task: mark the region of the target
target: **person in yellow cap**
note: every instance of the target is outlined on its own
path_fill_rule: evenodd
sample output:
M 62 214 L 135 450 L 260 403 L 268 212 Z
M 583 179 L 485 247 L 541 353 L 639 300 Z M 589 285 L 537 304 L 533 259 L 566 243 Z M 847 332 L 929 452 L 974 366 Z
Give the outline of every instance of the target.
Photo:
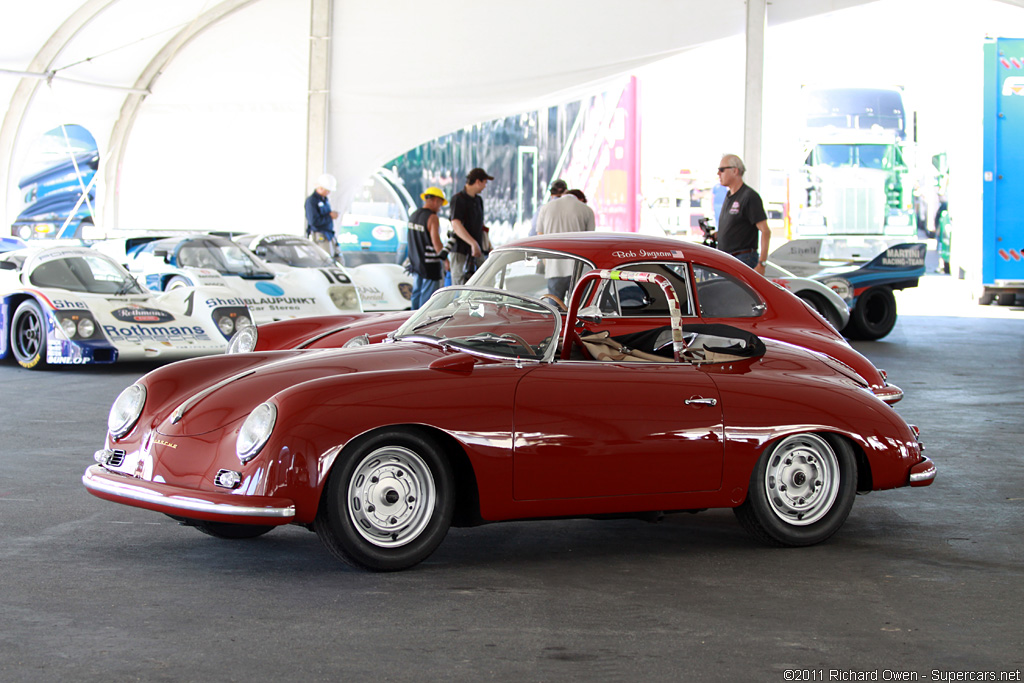
M 448 203 L 443 191 L 436 187 L 429 187 L 420 195 L 424 205 L 410 216 L 408 227 L 408 254 L 409 262 L 408 271 L 416 276 L 411 299 L 411 308 L 415 310 L 421 307 L 441 285 L 443 274 L 443 263 L 447 255 L 444 251 L 441 240 L 438 210 Z

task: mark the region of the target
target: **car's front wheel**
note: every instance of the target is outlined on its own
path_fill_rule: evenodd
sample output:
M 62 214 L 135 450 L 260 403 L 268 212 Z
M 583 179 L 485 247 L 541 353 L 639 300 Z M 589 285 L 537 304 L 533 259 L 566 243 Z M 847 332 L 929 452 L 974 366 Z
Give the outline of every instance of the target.
M 414 432 L 397 430 L 375 435 L 349 453 L 343 453 L 335 464 L 323 494 L 314 527 L 321 540 L 336 557 L 353 566 L 378 571 L 394 571 L 411 567 L 427 558 L 442 542 L 450 525 L 454 508 L 454 480 L 450 465 L 435 443 Z
M 22 302 L 16 310 L 11 322 L 10 342 L 12 351 L 19 365 L 28 369 L 36 369 L 45 365 L 47 342 L 47 336 L 45 319 L 41 308 L 38 303 L 30 299 Z
M 753 471 L 746 500 L 734 511 L 741 524 L 756 538 L 770 545 L 785 546 L 806 546 L 822 542 L 834 534 L 842 526 L 852 508 L 857 486 L 857 463 L 851 446 L 842 438 L 811 433 L 786 436 L 763 454 Z

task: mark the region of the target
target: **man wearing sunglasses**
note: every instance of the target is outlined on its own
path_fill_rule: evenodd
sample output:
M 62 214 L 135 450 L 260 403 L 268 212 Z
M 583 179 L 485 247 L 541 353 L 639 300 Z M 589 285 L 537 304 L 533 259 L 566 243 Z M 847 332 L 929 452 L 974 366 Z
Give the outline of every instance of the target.
M 718 171 L 719 182 L 729 189 L 718 218 L 717 236 L 718 249 L 730 254 L 763 275 L 769 251 L 770 231 L 762 200 L 758 193 L 743 182 L 745 167 L 738 155 L 728 154 L 722 157 Z

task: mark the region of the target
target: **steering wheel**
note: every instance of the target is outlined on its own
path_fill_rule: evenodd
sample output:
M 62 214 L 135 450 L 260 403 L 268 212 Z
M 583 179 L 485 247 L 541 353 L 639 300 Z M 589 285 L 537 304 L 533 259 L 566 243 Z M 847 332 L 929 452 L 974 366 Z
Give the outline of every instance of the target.
M 501 334 L 500 337 L 510 339 L 514 341 L 519 345 L 527 349 L 531 357 L 537 357 L 537 353 L 534 347 L 527 342 L 521 337 L 513 333 L 506 332 Z
M 562 299 L 555 295 L 549 293 L 545 293 L 539 298 L 544 299 L 549 299 L 554 302 L 560 312 L 566 312 L 567 308 Z

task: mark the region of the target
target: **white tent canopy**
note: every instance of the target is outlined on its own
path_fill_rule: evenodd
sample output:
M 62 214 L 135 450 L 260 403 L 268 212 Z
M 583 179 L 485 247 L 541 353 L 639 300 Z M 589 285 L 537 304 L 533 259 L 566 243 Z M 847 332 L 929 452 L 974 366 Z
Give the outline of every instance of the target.
M 98 223 L 107 228 L 245 229 L 260 232 L 302 230 L 301 201 L 310 189 L 308 179 L 324 169 L 339 177 L 339 207 L 377 166 L 419 144 L 465 125 L 575 99 L 638 67 L 704 43 L 745 32 L 745 0 L 570 0 L 556 6 L 538 0 L 468 4 L 442 0 L 427 5 L 411 0 L 189 0 L 48 0 L 44 9 L 30 3 L 0 0 L 0 100 L 9 103 L 0 130 L 0 200 L 8 226 L 22 207 L 17 184 L 34 140 L 60 124 L 79 124 L 93 132 L 100 154 L 97 194 Z M 772 0 L 766 12 L 769 26 L 861 4 L 872 0 Z

